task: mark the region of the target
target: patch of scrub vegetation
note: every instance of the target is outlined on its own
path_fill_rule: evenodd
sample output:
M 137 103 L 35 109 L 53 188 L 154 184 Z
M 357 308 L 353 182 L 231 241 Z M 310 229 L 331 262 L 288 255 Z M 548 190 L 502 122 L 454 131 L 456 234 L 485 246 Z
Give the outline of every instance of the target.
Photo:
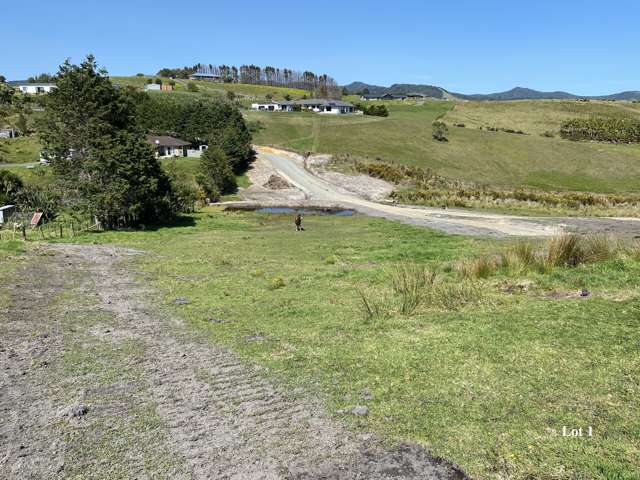
M 564 122 L 560 131 L 561 136 L 566 139 L 577 141 L 582 140 L 617 143 L 640 143 L 640 119 L 612 118 L 592 117 L 587 119 L 572 119 Z
M 484 240 L 444 234 L 367 217 L 312 216 L 305 220 L 306 232 L 295 234 L 291 215 L 225 212 L 209 207 L 176 227 L 140 232 L 108 232 L 81 237 L 81 241 L 119 244 L 148 251 L 150 255 L 138 258 L 142 271 L 161 294 L 157 300 L 208 337 L 265 366 L 285 380 L 321 391 L 333 412 L 358 428 L 380 432 L 396 439 L 416 441 L 455 462 L 474 478 L 601 478 L 604 471 L 618 478 L 632 478 L 640 467 L 635 427 L 640 421 L 635 403 L 640 365 L 636 347 L 640 339 L 635 319 L 640 315 L 640 259 L 634 254 L 604 256 L 593 262 L 560 262 L 552 269 L 504 267 L 461 281 L 458 265 L 468 259 L 500 257 L 510 251 L 523 265 L 550 247 L 533 242 L 529 249 L 509 241 Z M 380 304 L 381 315 L 370 321 L 364 314 L 359 289 Z M 562 427 L 594 429 L 592 438 L 563 438 Z M 363 403 L 370 409 L 367 416 L 355 417 L 343 412 Z M 172 304 L 177 297 L 188 298 L 188 304 Z
M 303 153 L 310 152 L 350 155 L 371 161 L 393 162 L 432 170 L 443 177 L 490 186 L 514 188 L 528 186 L 553 190 L 572 189 L 607 193 L 637 191 L 640 178 L 640 146 L 577 142 L 561 139 L 558 134 L 548 138 L 541 135 L 545 132 L 559 132 L 562 121 L 576 117 L 575 108 L 590 108 L 594 111 L 612 111 L 611 115 L 626 115 L 640 119 L 640 110 L 627 105 L 571 102 L 565 107 L 562 102 L 468 102 L 460 103 L 431 101 L 420 104 L 389 104 L 389 117 L 353 116 L 323 116 L 304 112 L 296 113 L 245 112 L 245 116 L 253 125 L 259 122 L 260 127 L 254 134 L 254 143 L 279 147 Z M 464 123 L 467 128 L 449 128 L 446 142 L 434 141 L 432 124 L 439 120 L 449 125 Z M 536 124 L 512 121 L 507 117 L 515 111 L 525 120 L 530 110 L 538 111 Z M 480 130 L 480 125 L 529 133 L 525 135 Z M 459 109 L 469 109 L 477 117 L 475 122 L 467 116 L 456 116 Z M 568 108 L 556 120 L 554 115 L 558 108 Z M 493 103 L 509 103 L 500 109 Z

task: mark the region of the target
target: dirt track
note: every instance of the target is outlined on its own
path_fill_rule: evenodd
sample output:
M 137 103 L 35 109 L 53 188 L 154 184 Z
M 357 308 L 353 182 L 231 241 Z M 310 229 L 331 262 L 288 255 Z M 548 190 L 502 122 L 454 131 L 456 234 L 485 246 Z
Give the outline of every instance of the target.
M 458 469 L 433 458 L 419 446 L 405 444 L 386 450 L 375 436 L 353 433 L 325 414 L 321 405 L 303 392 L 286 391 L 270 381 L 261 369 L 241 362 L 235 355 L 203 339 L 177 319 L 166 316 L 144 300 L 154 298 L 130 272 L 131 260 L 138 252 L 107 247 L 59 245 L 32 255 L 10 279 L 1 279 L 2 289 L 9 294 L 8 303 L 0 304 L 0 360 L 3 367 L 0 382 L 0 479 L 56 478 L 313 479 L 324 478 L 365 479 L 466 478 Z
M 549 236 L 562 231 L 593 232 L 607 232 L 626 237 L 640 236 L 640 218 L 527 217 L 458 209 L 446 209 L 385 204 L 376 202 L 363 197 L 362 192 L 364 187 L 360 184 L 357 189 L 349 188 L 344 179 L 338 184 L 330 181 L 332 177 L 315 175 L 305 167 L 305 159 L 299 155 L 289 152 L 268 147 L 258 147 L 258 161 L 262 170 L 269 167 L 298 189 L 291 192 L 268 191 L 263 188 L 254 189 L 250 188 L 243 192 L 244 197 L 264 205 L 275 204 L 282 206 L 335 206 L 354 209 L 364 214 L 431 228 L 454 234 L 489 236 Z

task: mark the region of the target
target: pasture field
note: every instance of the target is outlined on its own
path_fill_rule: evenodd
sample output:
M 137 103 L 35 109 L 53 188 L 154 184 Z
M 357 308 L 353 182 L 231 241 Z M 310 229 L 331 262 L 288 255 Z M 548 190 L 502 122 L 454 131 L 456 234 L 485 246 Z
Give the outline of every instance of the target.
M 486 102 L 452 103 L 431 101 L 420 105 L 391 103 L 389 117 L 350 116 L 333 117 L 304 113 L 245 112 L 246 118 L 260 127 L 254 135 L 254 142 L 304 152 L 348 154 L 365 159 L 391 161 L 428 168 L 445 177 L 496 186 L 517 187 L 522 186 L 553 190 L 575 190 L 607 193 L 638 191 L 640 187 L 640 146 L 576 142 L 556 138 L 548 138 L 536 133 L 526 135 L 480 130 L 470 121 L 463 128 L 451 126 L 473 117 L 479 126 L 521 126 L 524 131 L 544 131 L 558 128 L 561 115 L 557 111 L 559 102 L 508 102 L 508 106 Z M 585 114 L 601 111 L 634 116 L 640 111 L 635 104 L 574 103 L 573 107 Z M 439 118 L 449 124 L 448 142 L 437 142 L 432 139 L 432 122 Z M 530 111 L 540 111 L 525 123 Z
M 174 92 L 150 92 L 157 94 L 173 94 L 188 93 L 192 95 L 209 96 L 219 96 L 226 97 L 227 92 L 231 91 L 238 95 L 249 98 L 264 100 L 269 93 L 273 99 L 282 100 L 287 94 L 294 98 L 300 98 L 305 95 L 309 95 L 308 91 L 299 89 L 245 84 L 220 83 L 198 80 L 193 81 L 182 79 L 173 79 L 176 83 Z M 153 81 L 156 78 L 161 78 L 164 83 L 171 81 L 171 79 L 152 76 L 134 77 L 127 77 L 111 76 L 112 83 L 117 83 L 121 85 L 131 85 L 142 89 L 150 77 Z M 187 85 L 190 81 L 198 87 L 198 92 L 187 92 Z
M 468 128 L 490 127 L 520 130 L 528 134 L 539 135 L 548 132 L 558 136 L 562 122 L 575 118 L 587 118 L 593 116 L 613 118 L 629 118 L 640 119 L 640 104 L 625 102 L 591 101 L 587 102 L 548 100 L 539 100 L 535 101 L 510 101 L 462 102 L 456 103 L 455 107 L 447 113 L 443 120 L 450 124 L 463 123 Z
M 291 216 L 225 212 L 211 206 L 182 220 L 177 226 L 138 231 L 87 234 L 76 241 L 120 245 L 145 251 L 134 267 L 155 291 L 148 299 L 187 321 L 200 334 L 237 352 L 248 361 L 263 365 L 284 384 L 304 387 L 323 398 L 331 413 L 354 428 L 381 433 L 390 439 L 416 441 L 457 463 L 474 478 L 634 479 L 640 467 L 638 394 L 640 390 L 637 320 L 640 314 L 639 260 L 637 249 L 614 259 L 572 267 L 558 267 L 544 271 L 509 269 L 462 280 L 458 262 L 505 251 L 508 242 L 453 236 L 368 217 L 306 216 L 306 232 L 295 234 Z M 436 273 L 437 283 L 447 294 L 440 303 L 421 304 L 413 313 L 401 314 L 401 297 L 394 293 L 391 278 L 405 264 L 425 267 Z M 562 436 L 562 428 L 592 428 L 593 437 L 571 438 Z M 366 315 L 360 295 L 376 302 L 379 315 Z M 367 405 L 370 413 L 362 417 L 347 413 L 355 405 Z M 590 291 L 585 299 L 575 293 L 584 287 Z M 176 305 L 179 296 L 189 300 Z

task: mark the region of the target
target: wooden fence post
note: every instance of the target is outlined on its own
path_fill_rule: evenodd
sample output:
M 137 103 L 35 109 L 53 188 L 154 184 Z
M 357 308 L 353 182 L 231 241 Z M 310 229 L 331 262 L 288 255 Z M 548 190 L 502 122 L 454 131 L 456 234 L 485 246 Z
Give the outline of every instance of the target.
M 63 238 L 63 227 L 61 223 L 59 226 L 59 233 L 60 238 Z
M 75 223 L 71 222 L 71 227 L 72 237 L 75 237 L 76 235 L 74 224 Z
M 23 241 L 25 241 L 27 240 L 26 229 L 25 225 L 23 223 L 22 228 L 22 233 Z

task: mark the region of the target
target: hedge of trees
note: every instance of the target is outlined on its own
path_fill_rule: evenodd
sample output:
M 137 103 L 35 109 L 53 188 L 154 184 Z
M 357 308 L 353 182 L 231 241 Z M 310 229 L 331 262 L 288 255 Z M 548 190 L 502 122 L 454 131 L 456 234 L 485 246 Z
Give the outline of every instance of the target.
M 161 135 L 171 135 L 185 140 L 195 145 L 209 145 L 203 154 L 196 179 L 205 198 L 215 201 L 222 195 L 234 192 L 237 188 L 235 175 L 245 171 L 255 156 L 251 144 L 251 134 L 238 108 L 231 102 L 196 99 L 180 96 L 152 96 L 139 92 L 129 91 L 137 106 L 137 123 L 146 131 Z
M 561 127 L 560 133 L 563 138 L 575 141 L 584 140 L 617 143 L 640 143 L 640 121 L 632 119 L 618 118 L 594 117 L 588 118 L 578 118 L 569 120 L 564 122 Z
M 129 95 L 135 98 L 137 123 L 143 130 L 160 135 L 168 135 L 177 137 L 196 145 L 208 144 L 210 146 L 217 145 L 223 150 L 233 171 L 240 173 L 247 168 L 254 155 L 251 145 L 251 135 L 242 115 L 238 108 L 231 102 L 196 99 L 180 96 L 151 96 L 146 94 L 129 91 Z

